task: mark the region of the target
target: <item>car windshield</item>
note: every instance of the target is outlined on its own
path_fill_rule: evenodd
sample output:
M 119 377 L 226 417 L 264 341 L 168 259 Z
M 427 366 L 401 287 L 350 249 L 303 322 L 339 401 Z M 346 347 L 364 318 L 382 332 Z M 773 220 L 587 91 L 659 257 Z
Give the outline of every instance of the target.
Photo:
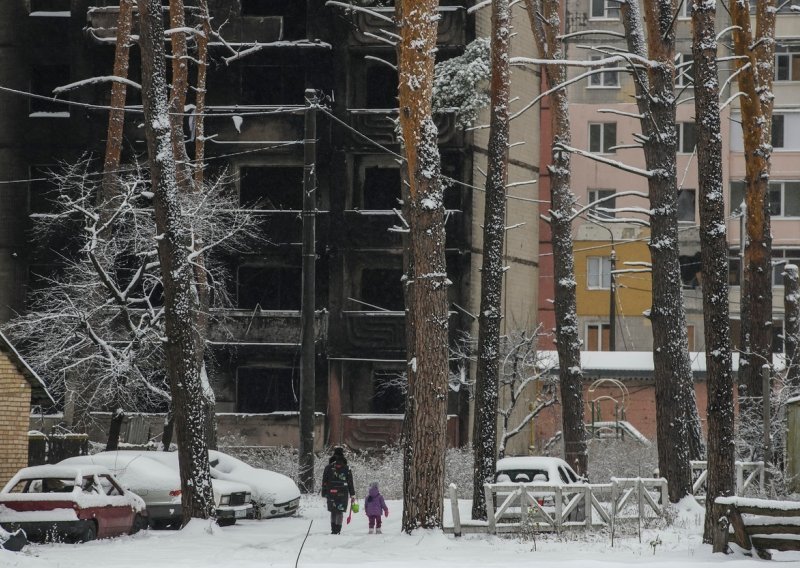
M 74 479 L 58 478 L 38 478 L 36 479 L 24 479 L 15 484 L 10 490 L 11 493 L 71 493 L 76 483 Z
M 533 481 L 542 482 L 550 481 L 547 470 L 535 469 L 510 469 L 497 471 L 496 478 L 497 482 L 509 481 L 516 482 L 529 482 Z M 508 476 L 508 480 L 503 477 L 500 476 Z M 536 476 L 544 476 L 538 478 Z

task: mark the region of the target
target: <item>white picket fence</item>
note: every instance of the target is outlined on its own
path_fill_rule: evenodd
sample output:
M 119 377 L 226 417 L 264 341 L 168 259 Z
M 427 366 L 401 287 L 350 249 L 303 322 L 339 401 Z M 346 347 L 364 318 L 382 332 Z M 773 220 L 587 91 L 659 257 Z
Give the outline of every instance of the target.
M 586 530 L 595 525 L 607 525 L 613 527 L 615 523 L 624 520 L 640 520 L 663 516 L 663 506 L 667 501 L 667 481 L 662 478 L 613 478 L 609 484 L 582 484 L 560 485 L 544 483 L 504 483 L 488 484 L 484 485 L 487 507 L 487 521 L 461 520 L 456 485 L 451 485 L 449 489 L 453 521 L 452 527 L 445 526 L 445 532 L 451 532 L 457 536 L 466 533 L 487 532 L 491 534 L 520 532 L 526 526 L 533 530 L 560 532 L 567 528 L 582 528 Z M 543 505 L 540 501 L 552 502 L 552 506 Z
M 736 496 L 743 496 L 749 492 L 758 492 L 763 493 L 765 485 L 765 467 L 763 461 L 751 462 L 735 461 L 735 477 L 736 485 L 735 492 Z M 705 502 L 706 482 L 708 474 L 706 461 L 691 461 L 692 477 L 697 476 L 693 484 L 692 493 L 699 502 Z

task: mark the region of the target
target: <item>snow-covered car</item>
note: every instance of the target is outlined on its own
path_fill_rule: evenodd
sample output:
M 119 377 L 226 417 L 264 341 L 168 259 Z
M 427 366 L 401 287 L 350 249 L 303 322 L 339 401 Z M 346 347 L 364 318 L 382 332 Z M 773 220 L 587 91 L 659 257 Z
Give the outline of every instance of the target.
M 584 483 L 586 480 L 580 476 L 562 459 L 554 457 L 538 456 L 505 457 L 496 462 L 495 483 L 528 483 L 552 485 L 566 485 Z M 549 491 L 537 491 L 531 495 L 549 512 L 554 506 L 554 493 Z M 580 521 L 583 517 L 583 506 L 579 506 L 569 520 Z M 502 503 L 510 493 L 497 490 L 497 503 Z
M 93 465 L 44 465 L 22 469 L 9 481 L 0 493 L 0 525 L 5 530 L 11 532 L 21 528 L 29 540 L 43 540 L 69 538 L 85 541 L 134 533 L 147 526 L 147 513 L 144 501 L 138 496 L 122 487 L 107 468 Z
M 237 519 L 250 517 L 254 516 L 250 487 L 243 483 L 220 479 L 215 479 L 212 474 L 212 486 L 215 504 L 217 522 L 221 525 L 230 525 L 235 523 Z M 141 457 L 152 460 L 172 470 L 178 487 L 180 487 L 178 452 L 172 452 L 122 450 L 108 453 L 128 458 Z
M 238 459 L 227 454 L 213 450 L 209 450 L 209 460 L 211 468 L 211 475 L 215 482 L 223 480 L 240 482 L 250 486 L 256 518 L 266 518 L 288 516 L 295 514 L 298 510 L 300 499 L 300 492 L 298 487 L 292 479 L 284 475 L 269 470 L 253 467 Z
M 94 455 L 73 457 L 62 461 L 60 465 L 97 465 L 107 467 L 125 488 L 140 496 L 146 504 L 151 528 L 178 528 L 182 522 L 181 488 L 180 477 L 169 467 L 144 455 L 136 453 L 130 454 L 126 452 L 113 451 L 100 453 Z

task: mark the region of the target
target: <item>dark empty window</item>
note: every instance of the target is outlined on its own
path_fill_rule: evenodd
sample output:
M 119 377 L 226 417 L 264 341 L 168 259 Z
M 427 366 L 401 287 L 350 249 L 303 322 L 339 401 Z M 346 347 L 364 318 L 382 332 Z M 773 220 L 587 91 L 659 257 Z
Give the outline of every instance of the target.
M 403 286 L 401 281 L 402 273 L 401 269 L 363 269 L 361 275 L 361 289 L 360 300 L 365 303 L 380 308 L 396 311 L 404 311 L 404 303 Z M 362 305 L 363 309 L 370 310 L 371 308 Z
M 70 12 L 70 0 L 30 0 L 30 9 L 31 13 L 42 12 Z
M 282 17 L 283 39 L 294 40 L 306 37 L 306 2 L 299 0 L 241 0 L 241 15 L 247 17 Z
M 299 373 L 293 369 L 273 368 L 239 367 L 237 371 L 237 412 L 246 413 L 265 413 L 285 411 L 297 411 L 299 407 Z
M 70 81 L 70 68 L 66 65 L 45 65 L 33 67 L 31 71 L 31 89 L 32 93 L 49 97 L 54 97 L 53 89 L 60 86 L 67 85 Z M 69 106 L 57 102 L 34 98 L 30 98 L 30 109 L 31 113 L 40 112 L 45 112 L 49 113 L 56 112 L 69 114 Z
M 785 144 L 784 141 L 784 123 L 785 115 L 774 114 L 772 118 L 771 141 L 772 148 L 783 148 Z
M 242 92 L 241 103 L 247 105 L 299 105 L 304 103 L 305 77 L 305 68 L 293 66 L 244 66 L 242 70 Z
M 363 209 L 368 210 L 389 210 L 400 207 L 399 200 L 401 196 L 400 192 L 401 184 L 399 167 L 370 167 L 365 169 L 362 189 Z
M 260 166 L 256 167 L 241 167 L 240 172 L 240 205 L 265 210 L 301 210 L 303 194 L 303 168 L 290 166 Z
M 398 107 L 397 97 L 398 95 L 398 81 L 397 72 L 386 64 L 376 63 L 367 66 L 366 73 L 366 83 L 365 87 L 366 91 L 366 108 L 375 109 L 394 109 Z
M 241 266 L 238 270 L 238 307 L 244 309 L 253 309 L 257 306 L 264 310 L 299 310 L 301 306 L 301 270 L 299 266 Z
M 406 379 L 399 370 L 395 371 L 391 370 L 380 370 L 374 372 L 373 376 L 374 386 L 374 394 L 372 404 L 372 412 L 379 414 L 403 414 L 405 410 L 405 383 Z
M 49 168 L 44 166 L 35 166 L 30 168 L 29 197 L 29 213 L 33 214 L 52 213 L 54 208 L 54 201 L 57 196 L 57 189 L 50 177 Z

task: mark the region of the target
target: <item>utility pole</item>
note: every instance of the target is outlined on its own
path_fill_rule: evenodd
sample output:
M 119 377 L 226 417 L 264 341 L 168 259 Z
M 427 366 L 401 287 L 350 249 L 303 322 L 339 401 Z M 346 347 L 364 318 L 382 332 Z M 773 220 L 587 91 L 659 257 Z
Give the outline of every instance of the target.
M 611 234 L 612 240 L 610 259 L 610 285 L 609 326 L 609 351 L 616 351 L 616 346 L 615 336 L 616 334 L 616 286 L 615 281 L 616 259 L 616 254 L 613 237 L 613 233 Z
M 315 416 L 315 286 L 316 239 L 315 234 L 316 206 L 316 107 L 318 103 L 317 92 L 308 88 L 305 92 L 304 166 L 302 222 L 302 302 L 301 319 L 302 341 L 300 400 L 300 417 L 299 472 L 300 488 L 303 493 L 314 493 L 314 450 Z

